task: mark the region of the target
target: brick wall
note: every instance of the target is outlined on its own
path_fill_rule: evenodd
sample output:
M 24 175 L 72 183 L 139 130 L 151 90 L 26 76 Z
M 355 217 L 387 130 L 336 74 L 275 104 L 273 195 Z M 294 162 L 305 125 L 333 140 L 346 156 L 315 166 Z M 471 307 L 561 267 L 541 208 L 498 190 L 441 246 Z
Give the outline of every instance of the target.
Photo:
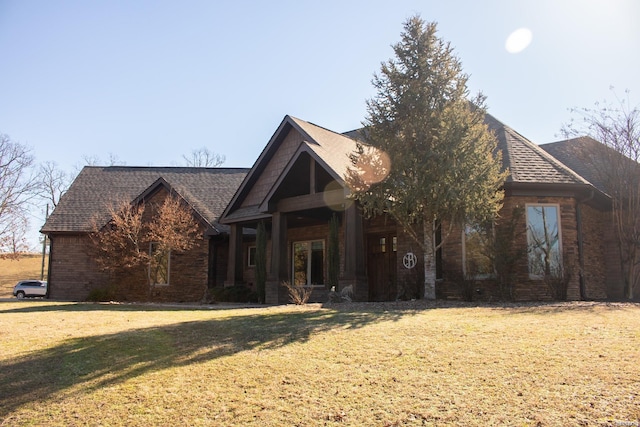
M 92 245 L 87 235 L 51 235 L 52 246 L 49 276 L 51 298 L 69 300 L 86 300 L 92 289 L 108 290 L 113 299 L 121 301 L 194 302 L 203 300 L 207 288 L 208 266 L 208 253 L 209 245 L 207 239 L 199 239 L 191 249 L 183 253 L 172 252 L 170 258 L 169 284 L 149 286 L 147 265 L 133 269 L 123 270 L 109 274 L 102 272 L 94 260 Z M 162 202 L 168 193 L 161 190 L 148 200 L 143 219 L 149 221 L 154 211 L 148 207 Z M 142 247 L 149 246 L 147 241 Z
M 580 300 L 578 234 L 576 212 L 576 199 L 571 197 L 516 197 L 512 196 L 505 199 L 500 215 L 500 222 L 505 223 L 509 221 L 514 207 L 519 206 L 523 208 L 528 204 L 555 204 L 559 207 L 560 219 L 561 247 L 563 258 L 563 267 L 569 275 L 567 290 L 567 300 Z M 606 290 L 607 251 L 604 239 L 603 228 L 605 214 L 582 204 L 583 244 L 585 264 L 584 272 L 586 293 L 588 299 L 602 299 L 607 297 Z M 444 280 L 438 288 L 438 296 L 443 298 L 460 299 L 465 298 L 462 268 L 462 229 L 454 229 L 443 247 Z M 552 300 L 552 293 L 544 280 L 531 278 L 528 271 L 528 261 L 525 254 L 517 264 L 513 278 L 514 296 L 516 300 Z M 474 299 L 500 299 L 499 287 L 496 280 L 476 280 L 471 284 Z M 526 251 L 527 243 L 525 210 L 517 225 L 518 232 L 513 243 L 513 250 Z
M 582 217 L 583 250 L 584 264 L 584 274 L 583 272 L 586 297 L 588 299 L 603 299 L 607 298 L 607 278 L 610 277 L 607 273 L 607 267 L 612 261 L 609 255 L 612 251 L 607 246 L 605 238 L 605 230 L 609 224 L 610 212 L 602 212 L 585 205 L 581 205 Z
M 56 299 L 78 301 L 85 300 L 92 289 L 104 287 L 109 280 L 109 276 L 101 272 L 91 256 L 91 244 L 87 235 L 63 235 L 55 234 L 50 236 L 51 242 L 51 250 L 48 277 L 50 298 Z

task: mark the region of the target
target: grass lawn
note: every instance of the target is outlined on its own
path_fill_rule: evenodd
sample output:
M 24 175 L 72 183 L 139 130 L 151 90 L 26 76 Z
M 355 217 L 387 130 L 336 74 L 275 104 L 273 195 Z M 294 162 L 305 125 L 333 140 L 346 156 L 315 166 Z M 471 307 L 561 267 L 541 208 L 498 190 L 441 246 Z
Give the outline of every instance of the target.
M 29 425 L 164 425 L 368 426 L 473 425 L 555 426 L 562 425 L 640 425 L 640 304 L 582 303 L 472 306 L 463 304 L 425 303 L 285 306 L 250 309 L 218 309 L 137 305 L 59 303 L 48 301 L 0 302 L 0 426 Z
M 40 279 L 42 271 L 42 256 L 38 254 L 30 254 L 21 256 L 18 260 L 6 259 L 0 258 L 0 298 L 13 298 L 12 294 L 13 288 L 18 281 L 28 279 Z M 48 258 L 46 256 L 44 272 L 46 280 Z

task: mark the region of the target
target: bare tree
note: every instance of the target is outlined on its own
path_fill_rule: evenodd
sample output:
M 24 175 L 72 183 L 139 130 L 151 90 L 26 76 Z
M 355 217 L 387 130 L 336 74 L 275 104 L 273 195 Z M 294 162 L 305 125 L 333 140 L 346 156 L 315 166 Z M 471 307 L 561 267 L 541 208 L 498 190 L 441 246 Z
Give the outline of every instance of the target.
M 578 118 L 563 126 L 563 133 L 568 137 L 586 135 L 597 141 L 601 142 L 604 146 L 596 146 L 596 150 L 583 150 L 581 158 L 595 174 L 595 178 L 601 182 L 612 199 L 613 222 L 615 229 L 620 256 L 620 263 L 624 279 L 624 296 L 632 300 L 640 288 L 640 118 L 640 106 L 630 106 L 627 90 L 627 99 L 617 99 L 617 105 L 609 103 L 596 103 L 594 108 L 583 108 L 571 110 Z
M 109 208 L 110 221 L 105 225 L 95 218 L 93 222 L 91 237 L 97 256 L 97 260 L 103 270 L 114 272 L 138 268 L 149 269 L 150 284 L 166 283 L 168 262 L 172 252 L 183 252 L 191 249 L 197 240 L 202 238 L 199 225 L 190 208 L 179 198 L 173 195 L 168 195 L 162 204 L 147 205 L 143 204 L 135 205 L 125 201 L 114 205 Z
M 199 228 L 199 224 L 194 218 L 193 211 L 179 198 L 173 195 L 167 196 L 162 204 L 153 208 L 158 212 L 148 226 L 148 233 L 147 238 L 151 241 L 157 242 L 160 248 L 166 251 L 170 251 L 183 252 L 190 249 L 193 245 L 195 240 L 202 238 Z
M 33 169 L 34 158 L 30 149 L 26 146 L 11 140 L 8 135 L 0 134 L 0 253 L 10 253 L 15 254 L 17 249 L 24 246 L 15 243 L 24 241 L 28 220 L 28 204 L 36 194 L 39 185 L 38 178 Z
M 61 170 L 55 162 L 47 161 L 40 165 L 40 174 L 41 186 L 40 193 L 41 197 L 45 199 L 50 206 L 54 208 L 56 207 L 61 197 L 68 188 L 71 183 L 72 179 L 71 175 L 65 171 Z
M 142 243 L 145 236 L 145 230 L 143 224 L 144 205 L 134 205 L 125 201 L 111 205 L 108 209 L 110 220 L 106 225 L 96 218 L 92 219 L 92 232 L 90 236 L 96 250 L 98 263 L 105 271 L 113 271 L 123 269 L 130 269 L 144 264 L 148 259 L 148 254 Z
M 226 159 L 224 155 L 221 155 L 211 151 L 205 147 L 201 147 L 192 151 L 190 156 L 184 155 L 183 156 L 186 166 L 193 167 L 219 167 L 224 163 Z
M 107 160 L 102 160 L 99 156 L 95 155 L 83 155 L 81 161 L 76 163 L 74 166 L 76 173 L 80 172 L 84 166 L 125 166 L 126 162 L 121 160 L 117 155 L 113 153 L 109 153 Z

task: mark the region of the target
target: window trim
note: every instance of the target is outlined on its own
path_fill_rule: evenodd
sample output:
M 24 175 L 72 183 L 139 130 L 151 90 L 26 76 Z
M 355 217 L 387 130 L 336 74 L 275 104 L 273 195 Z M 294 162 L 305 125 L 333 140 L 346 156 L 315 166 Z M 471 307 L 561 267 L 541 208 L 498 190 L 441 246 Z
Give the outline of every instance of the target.
M 310 255 L 312 248 L 311 245 L 316 242 L 321 242 L 322 244 L 323 263 L 322 267 L 323 277 L 323 281 L 326 281 L 326 244 L 325 239 L 311 239 L 307 240 L 299 240 L 291 242 L 291 280 L 294 285 L 295 283 L 295 245 L 298 244 L 304 243 L 309 245 L 307 249 Z M 325 283 L 317 284 L 309 284 L 311 277 L 310 271 L 312 267 L 311 263 L 308 263 L 307 268 L 307 284 L 304 284 L 303 287 L 312 288 L 321 288 L 325 286 Z M 311 259 L 311 255 L 310 257 L 307 259 Z
M 563 250 L 562 233 L 561 218 L 562 220 L 560 205 L 559 203 L 525 203 L 525 209 L 526 233 L 527 259 L 527 266 L 529 279 L 534 280 L 544 280 L 544 274 L 541 275 L 532 273 L 529 258 L 529 249 L 530 245 L 529 236 L 529 207 L 556 207 L 557 234 L 558 238 L 557 247 L 560 271 L 563 267 Z

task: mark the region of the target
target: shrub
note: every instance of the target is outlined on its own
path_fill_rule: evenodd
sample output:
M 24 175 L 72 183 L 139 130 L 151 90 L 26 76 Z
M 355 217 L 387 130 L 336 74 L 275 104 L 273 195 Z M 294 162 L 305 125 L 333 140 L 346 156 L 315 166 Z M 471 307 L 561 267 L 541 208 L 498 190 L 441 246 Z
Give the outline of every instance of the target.
M 545 276 L 544 280 L 551 294 L 552 298 L 559 301 L 566 301 L 569 282 L 571 281 L 573 274 L 573 269 L 572 265 L 563 266 L 554 274 L 552 274 Z
M 90 291 L 86 299 L 87 301 L 94 302 L 105 302 L 109 301 L 114 300 L 114 293 L 111 288 L 107 287 L 108 288 L 95 288 Z
M 303 305 L 307 303 L 312 293 L 312 289 L 301 285 L 293 284 L 293 285 L 286 281 L 281 284 L 287 289 L 291 302 L 297 305 Z
M 245 303 L 249 302 L 253 303 L 258 302 L 258 294 L 246 285 L 234 285 L 227 287 L 217 287 L 209 289 L 210 297 L 216 302 L 222 302 Z

